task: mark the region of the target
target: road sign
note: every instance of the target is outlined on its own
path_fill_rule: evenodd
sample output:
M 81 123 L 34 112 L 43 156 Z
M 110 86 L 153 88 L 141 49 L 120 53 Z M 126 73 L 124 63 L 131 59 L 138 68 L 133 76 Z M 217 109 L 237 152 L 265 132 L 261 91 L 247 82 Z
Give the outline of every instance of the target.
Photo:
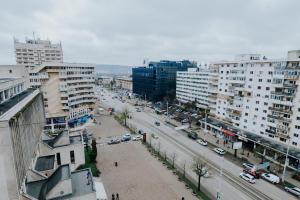
M 235 150 L 243 148 L 242 147 L 242 142 L 234 142 L 232 148 Z

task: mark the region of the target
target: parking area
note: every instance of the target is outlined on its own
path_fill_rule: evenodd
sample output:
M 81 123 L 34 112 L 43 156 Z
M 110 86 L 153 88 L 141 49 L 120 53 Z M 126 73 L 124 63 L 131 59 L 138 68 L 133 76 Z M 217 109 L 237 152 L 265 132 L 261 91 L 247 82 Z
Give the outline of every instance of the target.
M 191 190 L 186 189 L 184 183 L 178 181 L 176 176 L 154 157 L 150 154 L 140 141 L 134 141 L 122 142 L 117 144 L 107 145 L 106 143 L 110 138 L 118 137 L 129 132 L 109 115 L 102 115 L 97 117 L 96 116 L 97 123 L 86 128 L 88 129 L 98 141 L 98 152 L 97 165 L 101 172 L 101 180 L 103 181 L 106 192 L 110 200 L 112 194 L 119 194 L 120 199 L 124 200 L 128 199 L 129 200 L 141 199 L 146 200 L 169 199 L 182 199 L 183 196 L 186 199 L 192 200 L 197 198 L 193 196 Z M 119 163 L 117 167 L 115 166 L 115 162 Z

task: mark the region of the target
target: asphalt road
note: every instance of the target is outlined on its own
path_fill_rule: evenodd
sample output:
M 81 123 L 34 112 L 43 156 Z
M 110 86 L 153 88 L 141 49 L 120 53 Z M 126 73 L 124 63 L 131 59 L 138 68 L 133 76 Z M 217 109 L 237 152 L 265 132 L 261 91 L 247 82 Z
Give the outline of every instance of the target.
M 283 200 L 296 199 L 295 197 L 271 184 L 263 180 L 257 180 L 255 184 L 251 185 L 238 177 L 242 170 L 242 168 L 227 160 L 206 147 L 202 146 L 194 141 L 189 139 L 182 131 L 177 131 L 173 128 L 163 123 L 157 115 L 152 112 L 149 108 L 141 112 L 136 112 L 136 108 L 128 103 L 123 103 L 117 99 L 112 99 L 113 94 L 107 91 L 105 91 L 100 99 L 102 105 L 109 107 L 114 107 L 117 112 L 121 112 L 126 106 L 132 114 L 132 119 L 127 122 L 139 129 L 141 129 L 149 133 L 154 133 L 160 138 L 156 140 L 152 140 L 153 145 L 160 146 L 160 152 L 166 152 L 169 156 L 176 153 L 176 163 L 183 166 L 186 162 L 186 173 L 196 178 L 195 174 L 192 172 L 191 165 L 194 156 L 200 156 L 207 160 L 211 165 L 209 165 L 211 177 L 202 179 L 202 187 L 206 188 L 210 193 L 216 196 L 217 192 L 221 192 L 221 199 L 243 200 L 252 199 L 266 199 Z M 161 121 L 160 126 L 153 125 L 155 121 Z M 224 171 L 223 177 L 220 175 L 220 171 L 221 165 Z

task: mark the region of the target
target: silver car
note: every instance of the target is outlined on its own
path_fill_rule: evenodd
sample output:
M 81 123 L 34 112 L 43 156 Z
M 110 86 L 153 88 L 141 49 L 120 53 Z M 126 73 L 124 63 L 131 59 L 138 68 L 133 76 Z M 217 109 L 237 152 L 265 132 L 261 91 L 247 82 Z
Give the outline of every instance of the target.
M 300 188 L 296 187 L 285 187 L 285 190 L 297 196 L 298 197 L 300 197 Z

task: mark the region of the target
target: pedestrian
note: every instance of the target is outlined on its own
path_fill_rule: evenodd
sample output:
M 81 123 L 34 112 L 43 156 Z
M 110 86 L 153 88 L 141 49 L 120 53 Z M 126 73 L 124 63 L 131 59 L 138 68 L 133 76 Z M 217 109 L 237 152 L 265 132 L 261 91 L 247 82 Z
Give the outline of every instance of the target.
M 113 192 L 112 196 L 112 200 L 115 200 L 115 196 Z
M 118 162 L 115 162 L 115 167 L 119 166 L 118 165 Z
M 247 156 L 248 157 L 249 157 L 250 153 L 248 151 Z
M 119 200 L 119 195 L 120 194 L 116 193 L 116 200 Z
M 182 200 L 185 200 L 184 196 L 183 198 L 182 196 Z

